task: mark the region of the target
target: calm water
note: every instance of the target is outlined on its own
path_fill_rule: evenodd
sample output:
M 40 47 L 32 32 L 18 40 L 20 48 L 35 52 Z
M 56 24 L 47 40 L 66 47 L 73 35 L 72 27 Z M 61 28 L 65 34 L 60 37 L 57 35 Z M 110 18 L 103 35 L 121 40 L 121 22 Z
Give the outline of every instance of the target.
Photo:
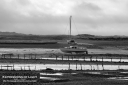
M 128 68 L 128 65 L 94 65 L 80 64 L 8 64 L 4 63 L 6 64 L 0 64 L 1 68 L 2 69 L 6 69 L 10 70 L 14 68 L 16 70 L 22 70 L 20 69 L 25 70 L 30 70 L 28 69 L 35 70 L 39 70 L 49 68 L 51 68 L 55 70 L 66 70 L 70 69 L 75 70 L 82 70 L 80 69 L 85 70 L 104 70 L 102 69 L 110 70 L 125 69 L 128 69 L 127 66 Z
M 115 62 L 120 62 L 118 61 L 124 62 L 128 62 L 128 59 L 120 59 L 122 60 L 118 59 L 111 59 L 113 60 L 109 59 L 103 59 L 103 61 L 105 61 L 112 62 L 110 61 Z M 74 59 L 70 58 L 63 58 L 63 60 L 72 60 L 76 61 L 76 60 L 80 61 L 84 61 L 85 60 L 86 61 L 90 61 L 90 58 L 83 59 L 79 58 L 72 58 Z M 46 59 L 51 60 L 56 60 L 56 58 L 40 58 L 43 59 L 45 59 L 48 60 Z M 98 61 L 102 61 L 102 59 L 93 59 L 91 60 L 96 61 L 97 60 Z M 62 58 L 57 58 L 57 60 L 62 60 Z

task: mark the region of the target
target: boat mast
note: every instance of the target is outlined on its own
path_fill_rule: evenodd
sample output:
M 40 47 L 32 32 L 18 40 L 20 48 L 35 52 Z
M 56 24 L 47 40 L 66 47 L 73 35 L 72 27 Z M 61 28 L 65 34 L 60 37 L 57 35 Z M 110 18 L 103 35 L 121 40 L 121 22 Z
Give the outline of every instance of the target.
M 71 38 L 71 20 L 72 16 L 70 16 L 70 40 Z

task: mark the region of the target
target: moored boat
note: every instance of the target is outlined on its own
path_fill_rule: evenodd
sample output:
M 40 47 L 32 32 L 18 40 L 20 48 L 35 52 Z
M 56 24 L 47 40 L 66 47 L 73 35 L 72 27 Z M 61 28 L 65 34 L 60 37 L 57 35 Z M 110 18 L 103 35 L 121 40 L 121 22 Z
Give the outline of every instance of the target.
M 71 39 L 71 20 L 72 16 L 71 15 L 69 21 L 70 19 L 70 33 L 69 37 L 70 35 L 70 40 L 67 41 L 69 45 L 69 47 L 61 48 L 60 50 L 65 53 L 77 53 L 75 54 L 79 53 L 83 53 L 88 54 L 87 48 L 83 47 L 81 47 L 77 46 L 77 42 L 75 40 Z

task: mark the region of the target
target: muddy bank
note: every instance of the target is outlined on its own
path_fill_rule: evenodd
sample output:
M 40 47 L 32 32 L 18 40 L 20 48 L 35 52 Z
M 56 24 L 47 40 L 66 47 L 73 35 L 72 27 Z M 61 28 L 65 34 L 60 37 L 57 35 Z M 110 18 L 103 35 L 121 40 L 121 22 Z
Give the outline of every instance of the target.
M 64 53 L 59 49 L 50 49 L 46 48 L 48 49 L 42 48 L 0 48 L 0 54 L 5 53 L 21 54 L 35 54 L 33 53 L 37 54 L 52 53 Z M 127 50 L 115 49 L 88 49 L 88 53 L 91 54 L 128 54 L 128 51 Z

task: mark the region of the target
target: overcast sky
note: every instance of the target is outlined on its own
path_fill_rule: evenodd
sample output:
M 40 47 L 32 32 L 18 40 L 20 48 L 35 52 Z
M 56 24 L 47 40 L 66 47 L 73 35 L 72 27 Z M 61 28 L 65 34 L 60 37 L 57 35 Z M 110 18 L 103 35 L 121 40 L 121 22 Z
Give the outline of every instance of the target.
M 5 31 L 22 33 L 29 34 L 40 34 L 44 35 L 53 34 L 68 34 L 69 26 L 69 17 L 71 14 L 73 18 L 72 25 L 72 33 L 75 34 L 86 34 L 105 35 L 128 35 L 128 0 L 0 0 L 0 31 Z

